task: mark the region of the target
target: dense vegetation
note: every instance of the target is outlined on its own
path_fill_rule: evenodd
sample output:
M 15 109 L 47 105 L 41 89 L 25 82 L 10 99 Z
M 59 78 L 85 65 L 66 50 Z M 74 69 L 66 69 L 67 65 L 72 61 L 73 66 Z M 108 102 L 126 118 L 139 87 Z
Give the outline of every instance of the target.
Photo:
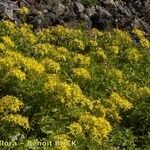
M 93 29 L 87 32 L 78 29 L 68 28 L 61 26 L 53 27 L 36 32 L 33 31 L 31 25 L 23 24 L 17 27 L 14 23 L 7 21 L 0 22 L 0 122 L 1 128 L 0 132 L 1 138 L 5 143 L 5 145 L 0 145 L 3 149 L 12 149 L 21 150 L 26 148 L 31 149 L 49 150 L 49 149 L 72 150 L 89 150 L 113 150 L 132 150 L 136 149 L 143 150 L 150 149 L 150 137 L 149 133 L 150 125 L 150 114 L 149 116 L 150 98 L 150 41 L 145 37 L 143 32 L 135 28 L 131 33 L 115 29 L 103 32 Z M 39 142 L 48 142 L 51 141 L 53 145 L 42 146 Z M 62 142 L 59 146 L 55 144 L 55 140 Z M 72 144 L 67 144 L 72 141 L 76 142 Z M 32 144 L 28 144 L 29 139 Z M 9 144 L 5 142 L 13 142 Z

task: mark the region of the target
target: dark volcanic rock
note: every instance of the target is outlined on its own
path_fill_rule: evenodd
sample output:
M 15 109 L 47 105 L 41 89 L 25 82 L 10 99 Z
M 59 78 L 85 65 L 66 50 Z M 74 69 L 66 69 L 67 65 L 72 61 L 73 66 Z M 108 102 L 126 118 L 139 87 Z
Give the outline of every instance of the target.
M 150 0 L 97 0 L 97 4 L 88 6 L 84 4 L 82 0 L 26 0 L 0 0 L 0 17 L 7 16 L 10 20 L 15 21 L 20 24 L 22 20 L 21 18 L 22 16 L 19 12 L 19 7 L 25 6 L 30 9 L 30 13 L 26 17 L 26 22 L 33 24 L 35 28 L 40 28 L 49 26 L 53 26 L 59 24 L 63 24 L 65 23 L 71 25 L 78 25 L 83 22 L 85 28 L 96 27 L 102 30 L 109 30 L 112 28 L 130 29 L 136 27 L 143 30 L 150 35 Z

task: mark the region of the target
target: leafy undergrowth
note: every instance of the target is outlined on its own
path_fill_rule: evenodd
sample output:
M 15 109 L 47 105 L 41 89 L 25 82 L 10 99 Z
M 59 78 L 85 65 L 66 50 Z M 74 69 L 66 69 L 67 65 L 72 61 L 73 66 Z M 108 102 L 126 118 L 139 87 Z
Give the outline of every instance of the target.
M 17 26 L 11 22 L 7 21 L 0 22 L 0 105 L 1 140 L 6 143 L 0 145 L 4 149 L 34 149 L 47 150 L 51 149 L 70 150 L 82 150 L 87 149 L 91 150 L 120 149 L 149 149 L 149 143 L 150 115 L 149 116 L 150 96 L 150 42 L 144 35 L 142 31 L 135 29 L 130 34 L 124 31 L 117 29 L 107 32 L 103 32 L 93 29 L 87 32 L 76 29 L 72 29 L 61 26 L 54 27 L 37 32 L 33 32 L 31 25 L 24 24 Z

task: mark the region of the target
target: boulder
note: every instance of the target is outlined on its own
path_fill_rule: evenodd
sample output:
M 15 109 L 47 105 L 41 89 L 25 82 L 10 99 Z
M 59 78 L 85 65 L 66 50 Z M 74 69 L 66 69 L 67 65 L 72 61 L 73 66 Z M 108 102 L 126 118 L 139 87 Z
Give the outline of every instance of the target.
M 85 11 L 88 16 L 90 17 L 96 13 L 96 8 L 93 6 L 85 9 L 87 10 Z
M 82 3 L 78 2 L 75 2 L 74 5 L 74 9 L 75 13 L 82 13 L 84 10 L 85 9 Z

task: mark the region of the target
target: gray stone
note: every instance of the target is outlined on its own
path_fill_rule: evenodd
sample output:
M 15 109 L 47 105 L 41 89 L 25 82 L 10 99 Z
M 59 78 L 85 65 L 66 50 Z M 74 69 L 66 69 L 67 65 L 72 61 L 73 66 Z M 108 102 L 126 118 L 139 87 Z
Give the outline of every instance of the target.
M 87 8 L 86 9 L 86 14 L 90 17 L 95 14 L 96 10 L 94 6 L 91 7 Z
M 4 13 L 5 8 L 3 4 L 2 5 L 0 1 L 0 13 Z
M 84 11 L 85 8 L 84 8 L 83 4 L 79 2 L 75 2 L 74 8 L 75 6 L 75 11 L 76 13 L 80 13 Z
M 67 6 L 66 9 L 65 13 L 64 13 L 62 18 L 65 22 L 68 21 L 75 20 L 77 16 L 74 12 L 70 7 L 71 6 Z
M 108 17 L 112 17 L 112 14 L 104 8 L 103 9 L 100 5 L 99 7 L 98 5 L 97 10 L 100 14 Z
M 129 17 L 133 14 L 130 12 L 130 10 L 129 10 L 125 7 L 124 7 L 121 5 L 119 5 L 118 8 L 123 14 Z
M 105 4 L 107 5 L 111 5 L 116 6 L 116 4 L 114 0 L 105 0 Z
M 92 26 L 92 22 L 87 14 L 81 14 L 80 17 L 81 20 L 83 20 L 84 27 L 87 29 L 91 28 Z
M 58 15 L 62 15 L 65 11 L 65 6 L 61 3 L 59 3 L 56 8 L 55 11 L 56 14 Z
M 1 9 L 3 6 L 4 10 L 3 12 L 7 17 L 8 15 L 9 19 L 13 20 L 14 21 L 15 20 L 14 15 L 14 11 L 18 11 L 19 9 L 19 8 L 17 4 L 17 2 L 12 2 L 14 1 L 6 0 L 8 1 L 4 1 L 0 2 L 1 6 Z

